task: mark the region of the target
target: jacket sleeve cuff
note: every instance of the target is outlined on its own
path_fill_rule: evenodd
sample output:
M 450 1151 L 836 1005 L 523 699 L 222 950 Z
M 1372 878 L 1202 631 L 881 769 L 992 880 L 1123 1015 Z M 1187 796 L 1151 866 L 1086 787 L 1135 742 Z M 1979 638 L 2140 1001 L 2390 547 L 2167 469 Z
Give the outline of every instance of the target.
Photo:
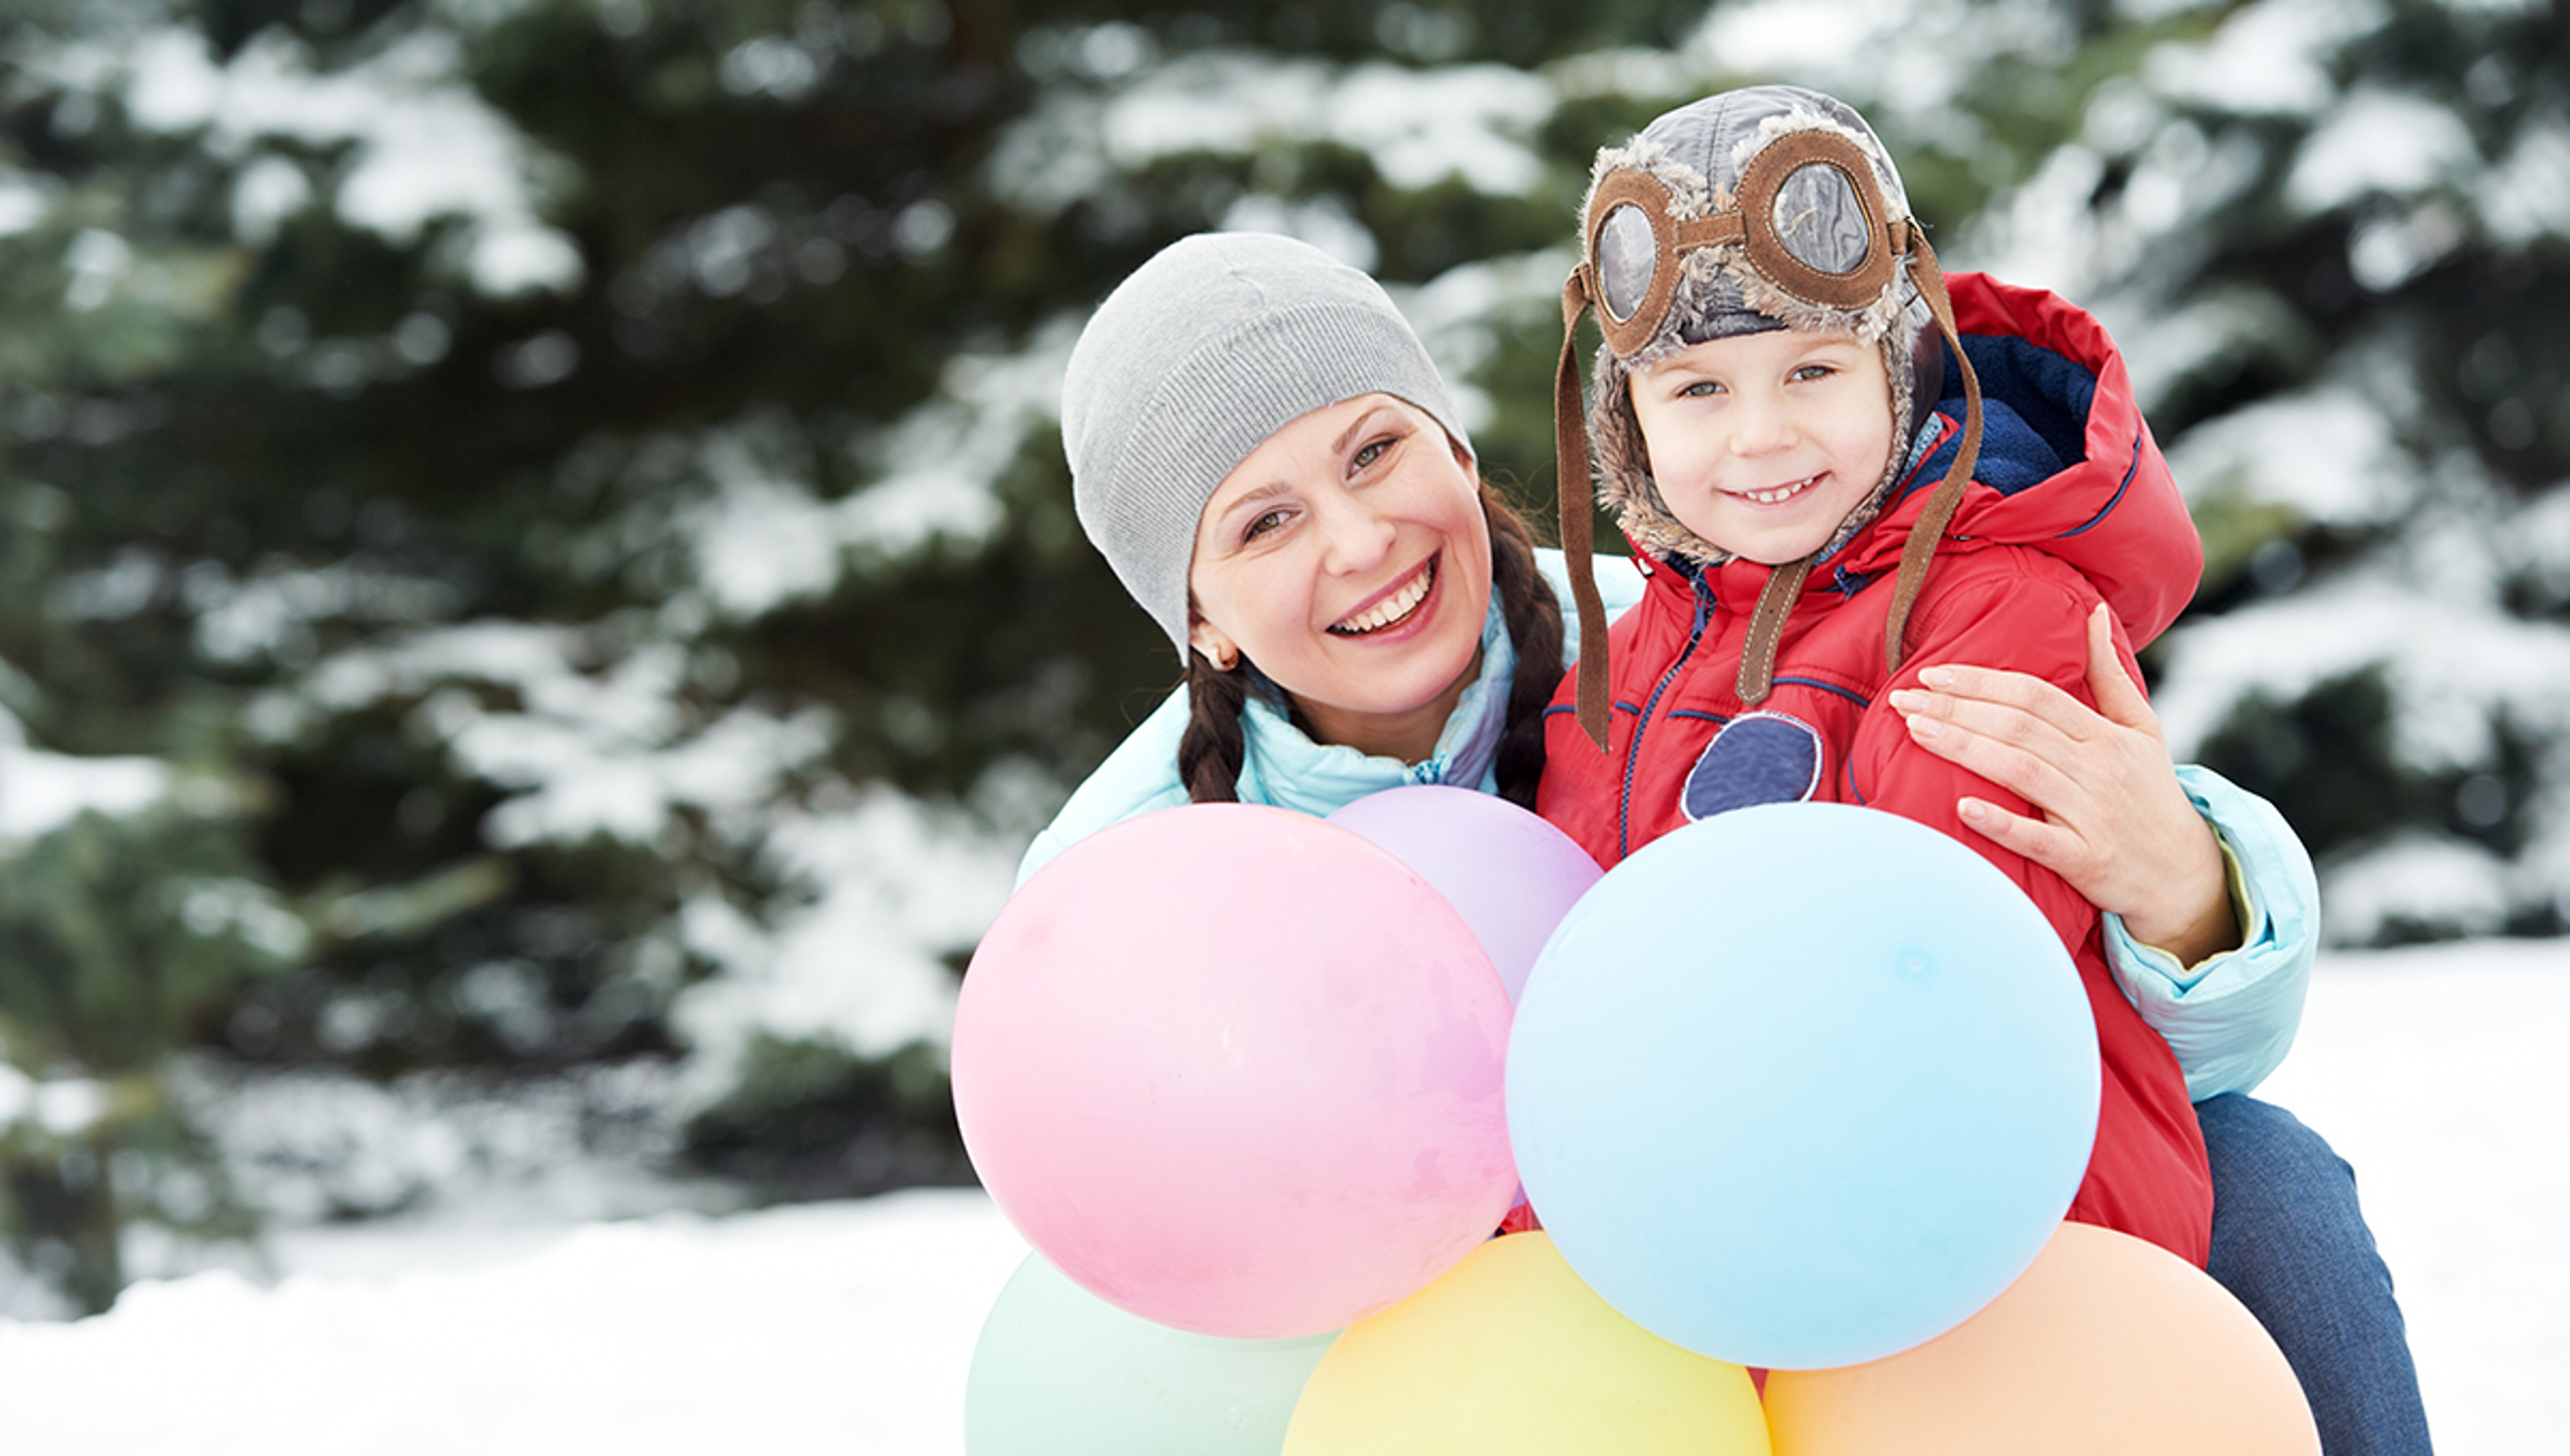
M 2273 806 L 2199 766 L 2180 766 L 2178 778 L 2200 814 L 2213 826 L 2224 851 L 2231 892 L 2245 932 L 2242 946 L 2184 967 L 2169 952 L 2134 941 L 2118 915 L 2104 915 L 2109 965 L 2128 997 L 2176 1053 L 2194 1100 L 2253 1088 L 2283 1062 L 2299 1027 L 2319 934 L 2317 877 L 2298 838 Z

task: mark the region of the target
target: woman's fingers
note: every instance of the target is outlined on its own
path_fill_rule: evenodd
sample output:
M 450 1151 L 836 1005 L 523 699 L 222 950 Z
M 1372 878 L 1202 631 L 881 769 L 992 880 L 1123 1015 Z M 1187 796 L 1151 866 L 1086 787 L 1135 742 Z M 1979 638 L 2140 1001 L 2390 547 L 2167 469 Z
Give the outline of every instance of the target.
M 2038 724 L 2074 741 L 2092 736 L 2099 723 L 2085 704 L 2043 678 L 2011 670 L 1945 663 L 1923 670 L 1920 681 L 1933 701 L 1924 705 L 1928 710 L 1968 723 L 1977 730 L 2025 741 Z M 2024 725 L 2009 725 L 2003 721 L 2010 714 L 2028 720 Z M 1896 707 L 1903 694 L 1895 693 Z
M 2139 686 L 2128 675 L 2114 645 L 2109 608 L 2102 601 L 2093 608 L 2087 621 L 2088 646 L 2087 681 L 2100 713 L 2115 724 L 2149 733 L 2155 740 L 2161 736 L 2158 722 Z
M 1958 812 L 1966 825 L 2003 849 L 2050 869 L 2075 887 L 2094 880 L 2097 854 L 2095 845 L 2063 823 L 2019 815 L 1972 796 L 1958 800 Z
M 1911 707 L 1904 698 L 1935 696 L 1906 690 L 1893 694 L 1893 706 L 1903 712 L 1912 739 L 1930 752 L 2034 804 L 2059 812 L 2084 795 L 2076 770 L 2080 745 L 2028 714 L 1959 700 Z

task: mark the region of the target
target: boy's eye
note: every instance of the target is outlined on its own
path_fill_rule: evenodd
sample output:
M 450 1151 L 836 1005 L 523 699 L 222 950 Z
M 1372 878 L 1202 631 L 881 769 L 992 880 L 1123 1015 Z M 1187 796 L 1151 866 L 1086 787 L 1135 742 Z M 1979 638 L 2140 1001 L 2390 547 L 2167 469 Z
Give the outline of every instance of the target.
M 1834 366 L 1823 363 L 1807 363 L 1796 368 L 1790 377 L 1794 380 L 1804 382 L 1825 378 L 1837 372 Z

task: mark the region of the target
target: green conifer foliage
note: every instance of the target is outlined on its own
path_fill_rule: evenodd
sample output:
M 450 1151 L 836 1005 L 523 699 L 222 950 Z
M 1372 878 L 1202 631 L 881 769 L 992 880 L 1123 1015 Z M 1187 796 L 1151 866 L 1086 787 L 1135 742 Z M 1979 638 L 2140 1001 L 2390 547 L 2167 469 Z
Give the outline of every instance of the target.
M 1540 518 L 1552 509 L 1551 371 L 1571 222 L 1593 150 L 1692 95 L 1751 80 L 1799 80 L 1847 95 L 1886 132 L 1948 264 L 2037 265 L 2115 326 L 2198 509 L 2213 563 L 2205 596 L 2152 662 L 2177 744 L 2277 798 L 2351 887 L 2421 843 L 2479 864 L 2505 892 L 2496 921 L 2350 891 L 2356 936 L 2558 927 L 2570 787 L 2570 564 L 2565 37 L 2555 8 L 2391 3 L 2365 15 L 2284 3 L 2035 7 L 1953 0 L 1809 18 L 1789 5 L 1507 0 L 1112 6 L 1069 0 L 25 0 L 0 15 L 0 1229 L 17 1261 L 92 1308 L 114 1293 L 120 1220 L 234 1230 L 240 1205 L 176 1088 L 179 1068 L 566 1079 L 608 1064 L 681 1067 L 661 1117 L 676 1162 L 801 1194 L 966 1176 L 942 1102 L 941 1011 L 1031 830 L 1176 679 L 1167 648 L 1078 536 L 1054 417 L 1062 362 L 1087 309 L 1165 241 L 1217 225 L 1294 230 L 1376 271 L 1460 387 L 1485 469 Z M 2514 673 L 2354 621 L 2342 600 L 2439 612 Z

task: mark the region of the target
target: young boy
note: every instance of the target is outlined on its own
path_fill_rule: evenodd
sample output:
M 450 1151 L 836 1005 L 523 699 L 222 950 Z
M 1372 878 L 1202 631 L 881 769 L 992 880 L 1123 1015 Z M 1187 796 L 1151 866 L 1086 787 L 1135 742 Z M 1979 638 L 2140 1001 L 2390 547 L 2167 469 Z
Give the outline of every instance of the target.
M 2175 1056 L 2112 983 L 2099 938 L 2099 911 L 2056 876 L 1961 829 L 1956 802 L 1967 795 L 2021 810 L 2006 794 L 1916 746 L 1894 698 L 1926 666 L 1961 660 L 2039 673 L 2084 701 L 2087 622 L 2102 600 L 2135 642 L 2158 634 L 2190 598 L 2202 564 L 2200 545 L 2109 341 L 2093 319 L 2050 295 L 1938 271 L 1885 149 L 1861 117 L 1834 99 L 1794 88 L 1762 87 L 1718 95 L 1664 115 L 1624 147 L 1601 152 L 1587 207 L 1584 261 L 1564 300 L 1568 323 L 1593 302 L 1605 336 L 1586 413 L 1599 491 L 1651 573 L 1645 593 L 1553 702 L 1538 809 L 1608 866 L 1672 828 L 1750 803 L 1809 800 L 1873 805 L 1943 829 L 1987 855 L 2037 903 L 2074 953 L 2097 1023 L 2105 1077 L 2097 1143 L 2069 1217 L 2143 1237 L 2203 1267 L 2213 1200 L 2203 1141 Z M 1585 512 L 1567 484 L 1588 474 L 1567 337 L 1560 404 L 1565 545 L 1584 562 Z

